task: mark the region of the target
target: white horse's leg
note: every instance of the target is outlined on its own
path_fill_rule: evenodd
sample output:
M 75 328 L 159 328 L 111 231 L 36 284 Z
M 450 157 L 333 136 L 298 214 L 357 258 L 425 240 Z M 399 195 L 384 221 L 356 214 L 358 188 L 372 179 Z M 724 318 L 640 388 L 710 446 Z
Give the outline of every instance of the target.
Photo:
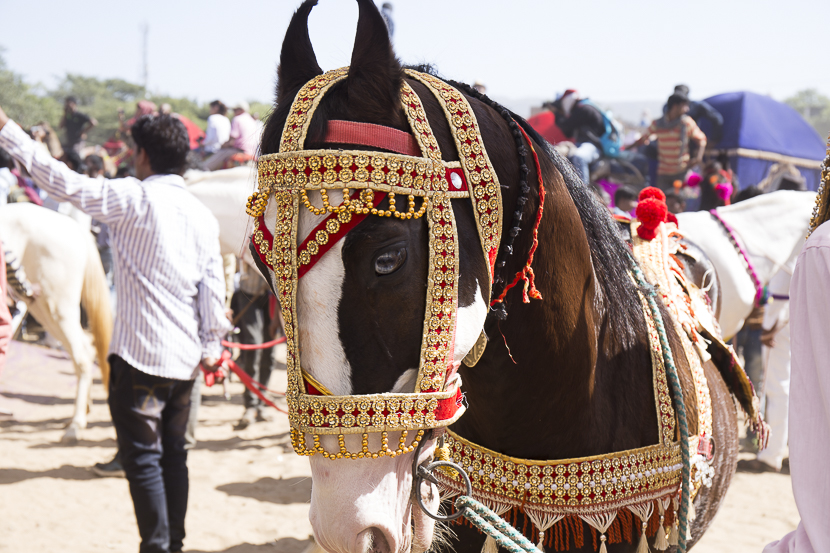
M 76 305 L 66 305 L 67 301 L 49 305 L 40 298 L 30 305 L 30 312 L 46 330 L 62 343 L 72 362 L 78 382 L 75 399 L 74 414 L 62 438 L 63 442 L 77 442 L 80 432 L 87 427 L 87 415 L 90 408 L 90 400 L 92 381 L 93 350 L 89 339 L 85 334 L 80 324 L 80 308 Z

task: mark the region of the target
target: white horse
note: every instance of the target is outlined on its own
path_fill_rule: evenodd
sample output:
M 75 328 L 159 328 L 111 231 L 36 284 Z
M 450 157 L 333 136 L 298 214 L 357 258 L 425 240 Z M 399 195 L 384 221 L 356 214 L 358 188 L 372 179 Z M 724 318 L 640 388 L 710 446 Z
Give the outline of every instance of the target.
M 185 175 L 188 190 L 208 208 L 218 220 L 220 228 L 220 246 L 222 255 L 231 254 L 245 258 L 252 264 L 247 245 L 252 228 L 250 218 L 245 211 L 247 199 L 256 188 L 256 169 L 247 165 L 234 168 L 209 172 L 190 170 Z
M 108 384 L 109 367 L 106 359 L 113 327 L 109 290 L 96 245 L 91 234 L 69 217 L 33 204 L 21 203 L 0 206 L 0 236 L 5 248 L 13 252 L 20 261 L 29 279 L 41 286 L 41 294 L 28 304 L 29 311 L 48 332 L 62 343 L 73 362 L 78 381 L 74 415 L 62 439 L 69 442 L 77 441 L 80 431 L 86 427 L 96 352 L 105 390 Z M 80 306 L 85 308 L 92 338 L 81 328 Z
M 718 208 L 717 213 L 733 230 L 736 239 L 746 252 L 761 285 L 766 286 L 775 274 L 782 270 L 787 270 L 787 262 L 802 249 L 808 229 L 811 211 L 815 201 L 815 192 L 778 191 L 760 196 L 731 206 Z M 743 258 L 731 241 L 729 235 L 721 224 L 708 211 L 678 214 L 679 229 L 687 238 L 699 246 L 710 258 L 717 272 L 722 292 L 722 305 L 719 320 L 723 336 L 728 339 L 737 333 L 753 309 L 757 289 Z

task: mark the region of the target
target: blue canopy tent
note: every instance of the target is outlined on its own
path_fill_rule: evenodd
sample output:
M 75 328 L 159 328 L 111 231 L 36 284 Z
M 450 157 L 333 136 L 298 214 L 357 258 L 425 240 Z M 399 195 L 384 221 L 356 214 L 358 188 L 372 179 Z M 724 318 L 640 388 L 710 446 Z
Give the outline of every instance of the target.
M 724 123 L 723 137 L 719 143 L 711 145 L 720 153 L 725 151 L 729 156 L 732 169 L 737 174 L 741 188 L 760 183 L 768 174 L 774 164 L 792 164 L 804 178 L 808 190 L 816 190 L 820 181 L 820 165 L 825 156 L 825 142 L 810 124 L 793 108 L 769 97 L 750 92 L 734 92 L 717 95 L 705 100 L 723 115 Z M 707 121 L 702 120 L 700 127 L 708 135 Z

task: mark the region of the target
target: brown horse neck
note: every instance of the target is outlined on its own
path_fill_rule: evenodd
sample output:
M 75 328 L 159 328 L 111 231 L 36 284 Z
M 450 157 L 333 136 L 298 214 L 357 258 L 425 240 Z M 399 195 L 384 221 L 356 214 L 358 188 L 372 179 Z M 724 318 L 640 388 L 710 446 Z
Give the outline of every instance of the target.
M 547 194 L 544 214 L 539 230 L 539 244 L 533 265 L 537 288 L 544 299 L 523 303 L 521 289 L 512 290 L 507 297 L 508 319 L 487 324 L 488 345 L 479 363 L 473 368 L 462 367 L 462 375 L 469 405 L 468 412 L 452 429 L 477 444 L 512 456 L 535 459 L 557 459 L 584 456 L 636 447 L 656 442 L 656 417 L 651 386 L 650 357 L 643 327 L 639 342 L 630 347 L 614 343 L 610 326 L 617 321 L 610 301 L 600 287 L 593 264 L 589 242 L 578 211 L 560 175 L 553 172 L 546 180 Z M 522 239 L 516 241 L 517 252 L 527 252 L 531 241 L 529 232 L 523 232 Z M 524 264 L 524 255 L 516 255 L 515 265 Z M 632 371 L 633 364 L 650 369 Z

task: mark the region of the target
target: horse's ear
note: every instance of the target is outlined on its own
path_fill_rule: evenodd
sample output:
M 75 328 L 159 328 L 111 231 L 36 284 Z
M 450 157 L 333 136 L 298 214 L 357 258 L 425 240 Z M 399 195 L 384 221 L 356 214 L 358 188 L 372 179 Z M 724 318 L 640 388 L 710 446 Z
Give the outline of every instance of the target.
M 354 116 L 371 118 L 371 122 L 393 124 L 398 123 L 396 115 L 400 109 L 400 90 L 403 76 L 401 66 L 394 53 L 385 21 L 375 4 L 372 0 L 357 0 L 359 7 L 359 18 L 348 77 L 349 108 Z
M 317 4 L 319 0 L 306 0 L 296 11 L 290 22 L 283 42 L 278 70 L 277 99 L 277 105 L 281 104 L 287 95 L 292 95 L 304 84 L 316 76 L 323 73 L 317 61 L 310 39 L 308 31 L 308 17 L 312 8 Z

